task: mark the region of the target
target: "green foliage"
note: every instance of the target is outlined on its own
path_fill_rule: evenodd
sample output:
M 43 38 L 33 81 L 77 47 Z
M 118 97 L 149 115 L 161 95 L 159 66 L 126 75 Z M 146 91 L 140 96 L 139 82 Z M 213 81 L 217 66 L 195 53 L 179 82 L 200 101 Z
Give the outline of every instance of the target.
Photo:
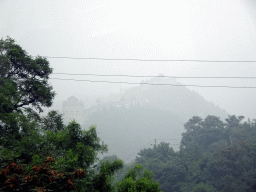
M 43 159 L 39 157 L 41 156 L 37 155 L 34 155 L 32 158 L 32 165 L 36 165 L 42 163 L 43 163 Z
M 4 90 L 0 96 L 0 102 L 4 101 L 0 111 L 8 113 L 19 110 L 21 108 L 30 105 L 42 112 L 42 106 L 48 107 L 51 106 L 53 98 L 55 94 L 52 90 L 52 88 L 48 83 L 49 76 L 52 72 L 52 70 L 49 66 L 49 62 L 44 58 L 39 56 L 34 59 L 25 52 L 19 45 L 15 44 L 14 40 L 8 37 L 6 40 L 0 39 L 0 59 L 1 63 L 0 76 L 2 85 L 0 90 Z M 13 93 L 11 95 L 7 93 Z
M 124 164 L 122 169 L 121 169 L 116 172 L 115 171 L 114 177 L 116 182 L 120 181 L 124 178 L 125 174 L 129 171 L 128 170 L 133 168 L 135 164 L 133 162 L 131 163 L 126 163 Z
M 74 189 L 77 191 L 103 191 L 100 189 L 114 190 L 113 183 L 111 178 L 114 173 L 123 166 L 122 161 L 118 159 L 111 163 L 107 162 L 101 164 L 100 169 L 101 174 L 94 170 L 92 166 L 97 160 L 97 154 L 107 152 L 107 146 L 97 137 L 96 126 L 92 126 L 87 130 L 82 130 L 79 124 L 73 121 L 66 127 L 63 125 L 62 116 L 55 111 L 50 111 L 46 117 L 41 118 L 37 112 L 42 112 L 42 107 L 50 107 L 55 94 L 48 82 L 49 76 L 52 72 L 48 62 L 45 58 L 39 57 L 33 58 L 26 53 L 13 39 L 8 38 L 5 40 L 1 39 L 0 44 L 0 131 L 0 191 L 28 191 L 36 189 L 42 191 L 45 189 L 50 190 L 54 189 L 58 191 L 70 191 Z
M 160 187 L 158 183 L 153 181 L 153 173 L 145 169 L 143 172 L 143 167 L 140 165 L 135 165 L 133 169 L 128 170 L 128 171 L 125 175 L 124 179 L 121 181 L 117 182 L 117 191 L 120 192 L 126 191 L 133 192 L 160 192 Z
M 113 185 L 113 181 L 114 177 L 113 176 L 115 172 L 123 167 L 123 163 L 122 160 L 118 159 L 114 160 L 116 161 L 111 162 L 107 160 L 105 161 L 101 161 L 101 165 L 99 169 L 98 173 L 93 179 L 94 186 L 93 184 L 93 186 L 95 191 L 99 192 L 104 191 L 115 191 L 115 186 Z
M 154 180 L 158 182 L 159 182 L 160 186 L 161 186 L 161 190 L 165 191 L 167 190 L 176 191 L 180 191 L 181 186 L 179 182 L 183 182 L 186 178 L 186 173 L 187 163 L 189 163 L 189 154 L 184 152 L 180 154 L 176 152 L 171 148 L 170 148 L 168 143 L 163 142 L 153 148 L 145 149 L 141 150 L 138 154 L 139 156 L 137 157 L 135 162 L 143 165 L 145 168 L 154 173 Z M 184 156 L 184 158 L 180 158 L 180 156 Z
M 26 117 L 25 112 L 29 112 L 31 114 L 36 114 L 35 109 L 42 113 L 42 107 L 50 107 L 55 94 L 48 82 L 49 76 L 52 72 L 52 70 L 49 66 L 49 62 L 45 58 L 41 57 L 31 58 L 19 45 L 15 44 L 14 40 L 8 37 L 6 40 L 1 39 L 0 42 L 0 114 L 0 146 L 4 146 L 10 148 L 21 139 L 20 130 L 26 132 L 27 125 L 25 127 L 23 121 Z
M 100 140 L 97 135 L 96 130 L 96 126 L 92 126 L 87 130 L 81 130 L 81 126 L 74 121 L 65 127 L 63 131 L 55 131 L 57 132 L 46 131 L 46 142 L 54 146 L 57 154 L 57 162 L 61 162 L 65 161 L 66 165 L 71 165 L 66 167 L 68 170 L 75 169 L 74 165 L 76 164 L 77 167 L 81 167 L 88 168 L 97 160 L 97 153 L 103 153 L 107 151 L 107 147 L 104 143 L 100 143 Z M 74 162 L 70 159 L 77 158 Z
M 124 165 L 122 161 L 115 156 L 107 157 L 97 164 L 97 154 L 107 152 L 107 145 L 101 142 L 97 134 L 95 125 L 83 131 L 78 123 L 74 121 L 67 126 L 63 125 L 62 116 L 56 111 L 49 112 L 47 116 L 41 118 L 37 112 L 41 112 L 43 107 L 49 107 L 52 103 L 54 95 L 52 88 L 48 83 L 49 76 L 52 72 L 48 61 L 41 57 L 32 58 L 18 45 L 10 37 L 5 40 L 0 40 L 0 160 L 0 191 L 9 191 L 53 190 L 62 191 L 89 191 L 96 192 L 107 191 L 153 192 L 162 190 L 166 192 L 196 191 L 201 192 L 224 192 L 228 191 L 237 192 L 244 191 L 253 192 L 256 188 L 256 120 L 250 120 L 242 122 L 244 116 L 228 116 L 223 123 L 217 116 L 208 116 L 204 119 L 197 117 L 192 117 L 185 125 L 185 133 L 183 133 L 180 150 L 176 152 L 166 143 L 161 143 L 152 148 L 140 150 L 134 164 Z M 134 106 L 129 112 L 134 116 L 127 117 L 116 110 L 114 114 L 108 113 L 104 116 L 99 116 L 104 122 L 119 115 L 126 120 L 127 126 L 132 127 L 130 122 L 141 122 L 138 113 L 144 112 L 145 116 L 154 111 L 156 115 L 168 115 L 168 113 L 159 114 L 156 108 L 150 110 Z M 154 118 L 147 121 L 155 130 Z M 115 185 L 114 176 L 119 180 Z M 152 93 L 153 99 L 156 92 Z M 164 91 L 160 87 L 158 91 Z M 117 172 L 123 168 L 123 172 Z M 113 137 L 110 132 L 108 136 Z M 137 132 L 138 137 L 142 136 Z
M 0 167 L 4 167 L 6 166 L 14 160 L 12 159 L 15 159 L 20 156 L 21 152 L 17 152 L 11 151 L 6 148 L 2 148 L 4 147 L 0 148 Z
M 92 126 L 89 130 L 82 131 L 79 125 L 75 122 L 71 122 L 64 130 L 58 130 L 53 132 L 48 130 L 43 134 L 39 134 L 43 130 L 29 128 L 28 133 L 22 138 L 20 148 L 15 148 L 20 151 L 14 153 L 5 148 L 1 149 L 0 157 L 1 161 L 1 167 L 6 168 L 7 164 L 15 161 L 23 166 L 24 173 L 28 173 L 32 170 L 34 166 L 40 167 L 44 162 L 44 157 L 51 155 L 55 157 L 56 159 L 55 163 L 48 166 L 47 170 L 53 169 L 58 172 L 65 172 L 70 175 L 77 170 L 83 169 L 82 170 L 86 171 L 86 177 L 82 178 L 77 178 L 74 183 L 76 191 L 115 191 L 115 186 L 113 182 L 113 176 L 116 171 L 122 168 L 123 164 L 121 160 L 117 159 L 112 163 L 108 161 L 102 162 L 99 167 L 99 171 L 96 171 L 91 167 L 97 159 L 96 157 L 98 152 L 104 152 L 107 150 L 107 146 L 103 144 L 100 144 L 100 140 L 97 136 L 96 131 L 96 127 Z M 34 149 L 31 145 L 31 150 L 28 150 L 29 146 L 33 143 L 38 144 Z M 48 175 L 38 175 L 38 178 L 43 178 L 47 179 Z M 66 180 L 60 180 L 58 184 L 67 182 L 68 176 L 67 174 Z M 43 188 L 47 189 L 49 188 L 48 184 L 44 184 Z M 19 182 L 25 177 L 19 176 Z M 39 147 L 40 144 L 41 139 L 41 151 Z M 1 185 L 6 186 L 2 182 Z M 24 152 L 28 149 L 27 153 Z M 28 189 L 22 184 L 22 186 Z M 4 182 L 7 178 L 2 181 Z
M 53 131 L 56 132 L 62 130 L 64 130 L 63 118 L 61 114 L 60 114 L 56 111 L 50 111 L 47 115 L 47 116 L 42 118 L 41 120 L 42 124 L 41 122 L 41 127 L 45 130 Z
M 200 183 L 198 184 L 193 188 L 191 192 L 215 192 L 216 190 L 210 185 L 204 183 Z
M 204 121 L 199 117 L 194 117 L 190 119 L 189 120 L 184 126 L 186 130 L 186 132 L 182 134 L 181 146 L 187 147 L 193 145 L 199 145 L 203 146 L 206 151 L 209 150 L 210 146 L 214 143 L 226 136 L 222 134 L 224 130 L 224 124 L 220 119 L 220 118 L 213 116 L 207 116 Z
M 175 191 L 175 192 L 188 191 L 216 191 L 223 192 L 230 191 L 234 192 L 247 191 L 255 191 L 256 183 L 256 167 L 255 163 L 256 159 L 256 127 L 255 120 L 242 122 L 243 116 L 238 116 L 231 115 L 223 123 L 218 117 L 212 116 L 208 116 L 204 119 L 197 117 L 191 118 L 185 125 L 186 132 L 183 135 L 179 152 L 174 152 L 167 143 L 162 143 L 152 148 L 144 149 L 139 152 L 135 162 L 142 164 L 145 168 L 154 173 L 154 181 L 158 181 L 161 187 L 164 192 Z

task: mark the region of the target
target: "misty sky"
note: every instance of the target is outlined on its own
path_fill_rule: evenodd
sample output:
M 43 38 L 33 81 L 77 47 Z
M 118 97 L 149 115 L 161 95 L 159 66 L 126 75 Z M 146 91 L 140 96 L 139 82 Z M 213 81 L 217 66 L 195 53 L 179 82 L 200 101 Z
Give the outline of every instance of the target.
M 248 0 L 166 0 L 160 1 L 142 0 L 138 1 L 132 0 L 127 1 L 117 0 L 88 0 L 52 1 L 48 0 L 40 1 L 34 0 L 20 1 L 0 0 L 0 37 L 5 39 L 7 35 L 15 39 L 31 56 L 80 57 L 159 59 L 239 60 L 256 60 L 256 15 Z M 54 73 L 79 73 L 143 75 L 157 75 L 161 73 L 165 75 L 174 76 L 255 76 L 256 67 L 255 63 L 208 63 L 186 62 L 151 62 L 117 61 L 76 60 L 66 59 L 49 59 L 51 65 L 54 69 Z M 251 118 L 255 118 L 256 101 L 255 97 L 256 89 L 201 88 L 189 87 L 202 95 L 206 100 L 214 103 L 224 109 L 230 114 L 243 115 Z M 86 95 L 107 95 L 112 92 L 117 93 L 121 90 L 119 84 L 81 82 L 52 80 L 51 83 L 58 95 L 55 100 L 65 100 L 72 95 L 81 98 Z M 256 86 L 256 80 L 226 79 L 177 79 L 184 84 L 244 86 Z M 113 81 L 140 82 L 141 78 L 98 77 L 86 76 L 77 77 L 52 74 L 51 78 L 75 78 L 79 79 Z M 121 88 L 128 87 L 124 83 Z

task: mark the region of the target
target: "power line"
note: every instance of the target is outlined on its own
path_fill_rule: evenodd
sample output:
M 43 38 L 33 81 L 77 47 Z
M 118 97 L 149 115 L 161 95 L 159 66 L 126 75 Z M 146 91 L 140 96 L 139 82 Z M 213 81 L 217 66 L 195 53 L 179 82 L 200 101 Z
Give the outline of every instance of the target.
M 106 81 L 101 80 L 103 81 L 87 80 L 70 79 L 51 78 L 49 79 L 60 80 L 75 81 L 88 82 L 105 83 L 110 83 L 117 84 L 121 83 L 125 84 L 140 85 L 150 85 L 167 86 L 173 86 L 182 87 L 186 86 L 195 87 L 214 88 L 243 88 L 252 89 L 256 88 L 256 87 L 252 86 L 251 87 L 237 86 L 219 86 L 203 85 L 191 85 L 175 84 L 168 84 L 154 83 L 156 84 L 144 82 L 139 83 L 125 82 Z
M 53 59 L 68 59 L 85 60 L 95 60 L 112 61 L 132 61 L 149 62 L 198 62 L 223 63 L 256 63 L 256 60 L 209 60 L 191 59 L 145 59 L 127 58 L 109 58 L 91 57 L 63 57 L 45 56 L 41 56 L 43 57 Z M 33 57 L 35 57 L 34 55 Z
M 86 74 L 82 74 L 66 73 L 53 73 L 51 74 L 62 75 L 79 76 L 92 76 L 109 77 L 132 77 L 147 78 L 161 78 L 165 77 L 172 78 L 191 78 L 202 79 L 206 78 L 211 79 L 217 78 L 215 79 L 256 79 L 256 77 L 228 77 L 224 76 L 218 77 L 214 76 L 216 77 L 210 76 L 212 77 L 196 76 L 164 76 L 166 75 L 160 76 L 153 76 L 145 75 L 147 76 L 139 75 L 126 75 L 108 74 L 89 74 L 91 73 Z

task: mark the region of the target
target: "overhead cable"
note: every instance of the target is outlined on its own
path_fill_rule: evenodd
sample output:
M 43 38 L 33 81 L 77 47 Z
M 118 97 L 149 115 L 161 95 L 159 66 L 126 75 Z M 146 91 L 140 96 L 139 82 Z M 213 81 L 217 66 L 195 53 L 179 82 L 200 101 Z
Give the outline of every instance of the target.
M 53 59 L 68 59 L 85 60 L 95 60 L 112 61 L 133 61 L 150 62 L 202 62 L 227 63 L 256 63 L 256 60 L 209 60 L 191 59 L 145 59 L 127 58 L 109 58 L 91 57 L 63 57 L 45 56 L 41 56 L 43 57 Z
M 75 81 L 88 82 L 105 83 L 109 83 L 120 84 L 120 83 L 124 84 L 141 85 L 148 85 L 169 86 L 186 87 L 184 86 L 196 87 L 213 88 L 243 88 L 252 89 L 256 88 L 256 87 L 252 86 L 248 87 L 240 86 L 225 86 L 219 85 L 215 86 L 207 85 L 191 85 L 175 84 L 168 84 L 154 83 L 140 82 L 142 83 L 125 82 L 106 81 L 101 80 L 103 81 L 87 80 L 71 79 L 49 78 L 51 79 L 58 80 Z
M 155 76 L 145 75 L 147 76 L 139 75 L 135 75 L 115 74 L 89 74 L 91 73 L 84 74 L 66 73 L 51 73 L 57 75 L 62 75 L 79 76 L 94 76 L 111 77 L 128 77 L 151 78 L 161 78 L 165 77 L 172 78 L 193 78 L 200 79 L 204 78 L 215 79 L 213 78 L 220 79 L 256 79 L 256 77 L 242 77 L 232 76 L 234 77 L 222 76 L 218 77 L 214 76 L 209 77 L 201 76 L 169 76 L 161 75 Z

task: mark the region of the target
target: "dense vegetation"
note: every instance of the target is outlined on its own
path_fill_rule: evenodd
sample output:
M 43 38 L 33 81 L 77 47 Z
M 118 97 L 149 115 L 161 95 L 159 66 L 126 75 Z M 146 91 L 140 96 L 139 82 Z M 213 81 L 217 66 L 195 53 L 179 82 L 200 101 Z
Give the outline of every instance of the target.
M 79 124 L 74 121 L 64 126 L 61 115 L 54 111 L 49 112 L 46 117 L 41 117 L 39 113 L 43 111 L 43 107 L 50 107 L 55 94 L 48 82 L 49 76 L 52 72 L 47 59 L 40 57 L 33 58 L 26 53 L 13 39 L 8 38 L 6 40 L 0 39 L 0 132 L 0 191 L 75 191 L 107 191 L 146 191 L 159 192 L 160 188 L 158 183 L 153 181 L 153 174 L 140 166 L 136 165 L 126 172 L 124 179 L 115 184 L 113 181 L 113 174 L 123 167 L 123 163 L 120 159 L 116 159 L 112 162 L 108 161 L 102 161 L 99 166 L 95 165 L 98 153 L 103 153 L 107 151 L 107 145 L 100 141 L 96 131 L 96 126 L 92 126 L 86 130 L 82 130 Z
M 152 148 L 144 149 L 139 152 L 135 162 L 140 164 L 155 174 L 154 180 L 159 182 L 162 190 L 165 192 L 194 191 L 214 192 L 216 191 L 221 192 L 256 191 L 256 129 L 256 121 L 242 121 L 244 117 L 240 116 L 229 116 L 224 122 L 214 116 L 209 116 L 204 119 L 197 117 L 191 118 L 185 125 L 186 132 L 182 136 L 180 151 L 176 152 L 170 147 L 168 143 L 162 143 Z
M 244 120 L 244 116 L 228 116 L 224 122 L 215 116 L 208 116 L 204 119 L 194 115 L 184 126 L 186 131 L 182 134 L 180 150 L 174 151 L 168 144 L 163 142 L 150 148 L 141 150 L 135 160 L 134 164 L 124 165 L 122 161 L 114 156 L 105 158 L 97 164 L 97 154 L 107 152 L 107 145 L 100 141 L 94 125 L 84 130 L 74 121 L 65 126 L 62 120 L 62 116 L 55 111 L 51 111 L 44 117 L 39 116 L 44 107 L 50 107 L 55 94 L 48 81 L 52 70 L 47 59 L 40 57 L 32 58 L 18 45 L 10 37 L 5 40 L 0 40 L 0 156 L 0 191 L 99 191 L 116 191 L 121 192 L 125 191 L 136 192 L 142 191 L 155 192 L 163 191 L 168 192 L 190 191 L 195 192 L 225 192 L 256 191 L 256 121 Z M 154 108 L 148 111 L 136 106 L 130 109 L 132 119 L 128 118 L 117 109 L 108 109 L 112 113 L 103 113 L 96 118 L 107 120 L 119 115 L 126 118 L 127 123 L 132 122 L 139 123 L 138 113 L 154 113 L 155 117 L 167 115 L 175 116 L 171 112 L 161 113 Z M 153 119 L 148 119 L 148 123 L 152 125 Z M 144 132 L 137 131 L 141 138 Z M 166 125 L 167 121 L 161 124 Z M 124 167 L 123 172 L 119 172 Z

